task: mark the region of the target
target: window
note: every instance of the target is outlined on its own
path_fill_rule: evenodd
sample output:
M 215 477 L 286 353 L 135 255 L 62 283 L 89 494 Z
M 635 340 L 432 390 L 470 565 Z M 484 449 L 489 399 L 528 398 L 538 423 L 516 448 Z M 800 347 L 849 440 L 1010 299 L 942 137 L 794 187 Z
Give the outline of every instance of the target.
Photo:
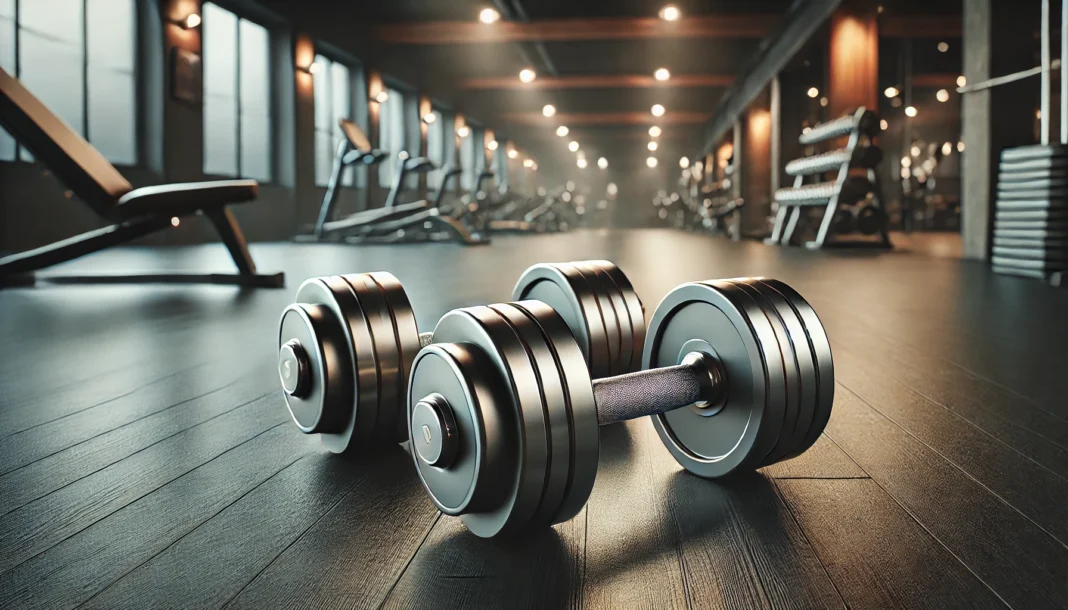
M 315 62 L 320 67 L 314 78 L 315 140 L 315 159 L 316 185 L 325 186 L 329 181 L 337 148 L 342 136 L 338 123 L 341 119 L 353 120 L 353 107 L 351 91 L 351 76 L 349 68 L 343 64 L 331 60 L 321 55 L 316 55 Z M 350 165 L 343 173 L 341 183 L 346 186 L 353 186 L 353 169 Z
M 475 142 L 476 134 L 474 129 L 469 128 L 465 137 L 461 138 L 460 145 L 460 162 L 462 171 L 460 175 L 460 185 L 463 190 L 473 191 L 475 186 L 477 166 L 476 165 L 476 149 Z
M 440 111 L 434 110 L 430 113 L 434 118 L 427 126 L 427 156 L 434 164 L 437 169 L 428 173 L 427 182 L 428 188 L 435 189 L 439 187 L 443 174 L 442 168 L 447 161 L 445 152 L 444 119 Z
M 202 8 L 203 18 L 204 93 L 203 104 L 204 153 L 203 170 L 209 174 L 248 177 L 268 182 L 272 175 L 269 58 L 269 35 L 265 27 L 234 15 L 212 3 L 205 3 Z
M 0 0 L 0 66 L 20 79 L 25 86 L 53 112 L 90 141 L 106 158 L 118 164 L 132 165 L 137 162 L 136 48 L 137 0 Z M 9 135 L 0 132 L 0 160 L 16 159 L 16 143 Z M 18 156 L 25 160 L 33 160 L 28 151 L 21 149 Z
M 379 166 L 379 185 L 384 187 L 391 185 L 394 177 L 398 154 L 405 149 L 404 138 L 404 99 L 401 93 L 392 89 L 387 89 L 387 99 L 379 104 L 379 148 L 390 154 Z

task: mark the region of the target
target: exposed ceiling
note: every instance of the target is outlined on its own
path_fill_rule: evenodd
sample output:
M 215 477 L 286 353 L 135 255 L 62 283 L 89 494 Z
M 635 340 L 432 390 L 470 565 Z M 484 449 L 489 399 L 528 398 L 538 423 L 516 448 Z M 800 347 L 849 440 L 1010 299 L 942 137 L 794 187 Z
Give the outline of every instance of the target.
M 763 38 L 773 31 L 794 0 L 675 0 L 683 19 L 669 24 L 656 16 L 667 0 L 392 0 L 388 2 L 331 2 L 327 0 L 304 0 L 296 5 L 278 0 L 262 0 L 294 15 L 295 25 L 333 44 L 353 49 L 377 70 L 404 82 L 509 139 L 546 169 L 574 169 L 575 155 L 567 151 L 567 142 L 577 140 L 592 163 L 604 155 L 615 170 L 634 171 L 646 165 L 649 126 L 655 122 L 664 128 L 657 154 L 665 164 L 700 149 L 703 129 L 728 87 L 757 51 Z M 903 37 L 916 28 L 944 32 L 943 14 L 959 20 L 961 0 L 903 0 L 888 4 L 884 17 L 927 15 L 929 19 L 886 24 Z M 933 72 L 959 73 L 960 58 L 936 54 L 931 61 L 945 63 Z M 499 11 L 502 21 L 489 25 L 478 22 L 479 12 L 489 6 Z M 523 68 L 533 68 L 539 76 L 532 84 L 522 84 L 517 76 Z M 664 67 L 672 73 L 667 83 L 652 79 L 654 70 Z M 667 115 L 656 121 L 649 111 L 653 104 L 664 104 Z M 558 114 L 550 119 L 542 116 L 543 105 L 554 104 Z M 553 134 L 562 123 L 571 129 L 566 139 Z

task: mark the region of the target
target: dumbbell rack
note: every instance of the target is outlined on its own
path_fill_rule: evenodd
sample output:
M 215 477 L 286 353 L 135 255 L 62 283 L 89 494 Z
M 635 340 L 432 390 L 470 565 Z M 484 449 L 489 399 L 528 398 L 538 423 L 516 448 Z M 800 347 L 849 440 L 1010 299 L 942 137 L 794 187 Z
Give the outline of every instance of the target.
M 1005 149 L 1001 153 L 995 211 L 992 257 L 993 270 L 997 273 L 1042 279 L 1054 285 L 1061 285 L 1068 265 L 1068 145 L 1037 145 Z
M 875 169 L 883 156 L 881 149 L 873 144 L 873 138 L 880 132 L 879 119 L 875 113 L 861 106 L 853 113 L 816 126 L 800 136 L 799 143 L 805 147 L 849 136 L 846 145 L 842 148 L 793 160 L 786 165 L 786 173 L 795 177 L 793 186 L 777 190 L 773 200 L 779 205 L 771 237 L 764 242 L 770 244 L 791 245 L 799 222 L 809 208 L 823 207 L 823 213 L 815 239 L 804 244 L 811 249 L 830 247 L 867 247 L 892 248 L 888 235 L 882 187 Z M 872 202 L 863 213 L 876 216 L 873 239 L 841 239 L 843 233 L 836 228 L 835 218 L 849 212 L 842 207 L 864 200 L 869 193 L 873 194 Z M 866 169 L 866 176 L 850 175 L 853 169 Z M 833 181 L 823 181 L 823 174 L 837 172 Z

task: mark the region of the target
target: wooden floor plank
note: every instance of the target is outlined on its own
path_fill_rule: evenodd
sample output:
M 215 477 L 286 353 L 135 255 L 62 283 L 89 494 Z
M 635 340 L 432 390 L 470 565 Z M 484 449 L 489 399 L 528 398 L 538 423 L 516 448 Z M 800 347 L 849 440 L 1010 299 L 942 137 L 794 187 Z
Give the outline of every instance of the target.
M 0 576 L 0 607 L 50 608 L 67 607 L 79 604 L 157 554 L 182 537 L 309 452 L 312 446 L 311 439 L 293 435 L 291 430 L 276 426 L 131 503 Z M 222 570 L 225 564 L 213 562 L 212 570 Z M 31 578 L 35 575 L 48 574 L 47 578 Z
M 1005 604 L 940 543 L 932 537 L 871 480 L 859 479 L 832 480 L 824 479 L 776 480 L 777 486 L 849 608 L 859 609 L 908 608 L 1005 608 Z
M 249 396 L 261 392 L 274 381 L 269 367 L 261 367 L 245 377 L 225 386 L 178 403 L 54 453 L 0 476 L 0 516 L 145 449 L 242 406 Z M 203 390 L 199 381 L 185 380 L 187 384 L 179 389 L 171 388 L 158 397 L 162 404 Z M 96 419 L 85 423 L 91 429 L 98 423 L 106 424 L 114 413 L 94 413 Z M 4 441 L 4 448 L 0 455 L 6 457 L 12 448 L 8 443 L 24 435 L 18 435 Z M 129 408 L 140 410 L 146 405 L 133 401 Z M 226 372 L 221 378 L 233 377 L 233 373 Z
M 1068 606 L 1068 549 L 1016 510 L 843 387 L 839 385 L 834 412 L 825 433 L 833 440 L 943 545 L 1011 606 L 1023 608 L 1059 608 Z
M 1064 517 L 1068 499 L 1068 480 L 976 426 L 964 424 L 959 416 L 886 377 L 885 368 L 877 363 L 868 364 L 851 352 L 840 349 L 836 374 L 839 381 L 881 414 L 942 458 L 948 461 L 1059 540 L 1063 544 L 1068 543 L 1068 521 Z
M 689 604 L 688 589 L 682 564 L 681 543 L 672 515 L 671 503 L 664 495 L 663 485 L 652 485 L 656 481 L 660 481 L 675 468 L 648 421 L 642 420 L 602 427 L 600 461 L 596 482 L 587 507 L 585 562 L 581 607 L 685 607 Z
M 89 608 L 154 608 L 172 605 L 177 599 L 187 608 L 220 607 L 232 598 L 264 568 L 346 495 L 364 483 L 361 472 L 349 461 L 330 454 L 313 443 L 312 452 L 283 470 L 165 549 L 95 595 L 85 606 Z M 290 431 L 280 442 L 289 443 L 293 435 Z M 202 559 L 209 555 L 213 560 L 206 564 Z M 225 570 L 216 569 L 224 565 L 230 568 Z
M 517 540 L 503 541 L 481 539 L 467 531 L 459 519 L 445 516 L 440 518 L 382 605 L 383 608 L 407 608 L 432 606 L 441 609 L 489 608 L 574 608 L 579 607 L 578 592 L 582 591 L 583 552 L 585 512 L 570 521 Z
M 791 478 L 867 478 L 866 473 L 861 469 L 836 445 L 828 439 L 825 435 L 821 435 L 813 445 L 804 453 L 797 457 L 765 467 L 761 471 L 765 476 L 776 479 Z
M 125 506 L 266 431 L 286 421 L 288 416 L 279 408 L 277 395 L 272 393 L 231 411 L 224 416 L 194 427 L 23 506 L 5 516 L 0 522 L 0 573 L 9 570 L 70 537 Z
M 390 448 L 376 459 L 354 458 L 349 465 L 361 483 L 272 562 L 228 603 L 227 607 L 256 609 L 280 607 L 341 607 L 374 608 L 380 605 L 437 520 L 439 513 L 426 496 L 413 471 L 410 457 L 398 448 Z
M 29 429 L 3 439 L 4 448 L 0 453 L 0 474 L 5 474 L 73 446 L 184 403 L 204 398 L 225 389 L 253 371 L 258 373 L 259 388 L 269 387 L 269 378 L 263 373 L 270 370 L 268 362 L 257 362 L 238 367 L 198 367 L 145 386 L 127 395 Z M 233 401 L 233 391 L 226 395 Z

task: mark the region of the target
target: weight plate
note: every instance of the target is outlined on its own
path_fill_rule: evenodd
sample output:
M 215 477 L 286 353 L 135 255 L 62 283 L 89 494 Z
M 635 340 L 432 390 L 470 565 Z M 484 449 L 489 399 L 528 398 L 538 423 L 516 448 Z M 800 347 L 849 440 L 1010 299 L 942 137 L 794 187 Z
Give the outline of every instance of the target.
M 1068 240 L 1064 239 L 1021 238 L 1005 237 L 995 234 L 993 241 L 993 247 L 1018 248 L 1024 248 L 1042 250 L 1048 250 L 1055 249 L 1068 250 Z
M 304 382 L 292 386 L 304 386 L 300 392 L 293 394 L 284 391 L 287 407 L 294 422 L 303 433 L 320 433 L 321 437 L 342 427 L 348 411 L 352 411 L 351 361 L 341 326 L 333 311 L 326 305 L 311 303 L 294 303 L 284 310 L 279 324 L 280 372 L 284 389 L 287 379 L 294 375 L 304 378 Z M 285 371 L 285 361 L 282 357 L 282 347 L 294 340 L 299 343 L 302 360 L 290 360 L 290 366 Z
M 790 334 L 775 307 L 762 293 L 754 280 L 747 278 L 739 278 L 728 281 L 743 290 L 760 309 L 771 326 L 777 340 L 779 351 L 779 365 L 774 369 L 782 368 L 785 381 L 785 399 L 781 429 L 779 439 L 761 464 L 765 466 L 781 460 L 793 447 L 799 429 L 801 402 L 801 382 L 799 368 L 792 344 Z M 774 360 L 775 354 L 769 353 L 769 359 Z M 805 422 L 806 430 L 809 422 Z
M 364 449 L 375 442 L 375 423 L 377 415 L 377 404 L 365 402 L 362 392 L 363 388 L 356 374 L 356 367 L 362 357 L 359 347 L 366 336 L 365 316 L 357 298 L 346 283 L 335 276 L 308 279 L 299 288 L 296 297 L 298 302 L 320 304 L 329 308 L 342 329 L 345 347 L 348 357 L 349 366 L 344 371 L 349 394 L 343 416 L 335 427 L 321 434 L 320 439 L 328 450 L 335 453 Z M 376 394 L 373 389 L 370 394 L 372 399 Z
M 645 311 L 644 306 L 629 280 L 618 266 L 608 260 L 595 260 L 590 262 L 605 271 L 620 291 L 626 304 L 629 317 L 633 343 L 632 359 L 623 373 L 636 371 L 641 369 L 646 333 Z
M 992 265 L 1000 267 L 1021 269 L 1052 272 L 1068 269 L 1068 262 L 1025 259 L 996 256 L 992 256 L 991 261 Z
M 1025 193 L 1013 193 L 1013 197 L 1009 198 L 999 193 L 995 205 L 997 210 L 1012 210 L 1017 211 L 1040 210 L 1061 210 L 1068 209 L 1068 200 L 1062 199 L 1050 199 L 1039 194 L 1032 195 Z
M 821 434 L 830 418 L 834 396 L 834 378 L 833 359 L 828 337 L 822 324 L 814 310 L 801 295 L 786 284 L 778 280 L 762 278 L 762 282 L 780 293 L 794 309 L 803 324 L 810 348 L 814 356 L 817 378 L 818 407 L 814 414 L 812 424 L 801 446 L 796 449 L 796 455 L 802 453 L 814 444 Z
M 748 298 L 748 305 L 741 298 L 746 296 L 730 284 L 688 283 L 673 289 L 657 307 L 652 317 L 643 357 L 643 367 L 647 369 L 679 364 L 692 341 L 702 341 L 724 367 L 727 386 L 727 399 L 724 408 L 707 417 L 691 409 L 676 409 L 653 417 L 654 426 L 668 449 L 679 463 L 691 472 L 700 476 L 712 478 L 757 468 L 778 439 L 782 426 L 785 397 L 781 368 L 777 379 L 769 376 L 767 358 L 762 345 L 778 346 L 774 334 L 768 323 Z
M 782 459 L 787 459 L 800 454 L 799 449 L 803 444 L 812 425 L 814 416 L 819 407 L 818 377 L 814 355 L 809 343 L 803 322 L 788 301 L 777 291 L 772 288 L 761 279 L 752 278 L 749 284 L 758 290 L 772 304 L 786 328 L 798 371 L 800 384 L 800 409 L 795 430 L 787 444 Z
M 496 511 L 502 524 L 514 505 L 519 487 L 519 467 L 520 447 L 515 407 L 508 380 L 501 377 L 501 355 L 494 351 L 492 356 L 479 346 L 494 346 L 476 321 L 449 319 L 463 314 L 452 313 L 443 318 L 452 338 L 462 338 L 462 343 L 436 343 L 420 351 L 414 362 L 407 398 L 406 420 L 412 422 L 409 426 L 409 447 L 419 477 L 433 503 L 444 513 L 450 515 Z M 439 413 L 450 415 L 439 420 L 450 420 L 451 427 L 423 425 L 416 421 L 421 403 L 429 397 Z M 424 448 L 435 444 L 443 448 L 451 444 L 452 459 L 444 463 L 430 464 L 422 458 Z
M 541 393 L 546 424 L 548 463 L 541 501 L 532 519 L 532 525 L 536 527 L 552 525 L 554 516 L 559 509 L 570 478 L 571 461 L 571 422 L 558 362 L 550 350 L 540 326 L 514 305 L 508 303 L 489 306 L 506 320 L 525 345 L 528 356 L 534 364 Z
M 598 304 L 600 314 L 604 324 L 606 341 L 608 345 L 607 376 L 619 374 L 622 351 L 622 337 L 623 331 L 620 320 L 616 315 L 614 305 L 610 297 L 611 293 L 614 289 L 614 284 L 601 272 L 584 261 L 570 263 L 583 277 L 589 285 Z
M 511 393 L 512 405 L 515 410 L 517 463 L 518 467 L 515 491 L 503 505 L 481 512 L 467 512 L 462 518 L 468 529 L 480 536 L 487 537 L 518 532 L 529 523 L 540 501 L 548 463 L 545 412 L 532 363 L 518 337 L 497 313 L 487 307 L 479 306 L 453 311 L 443 317 L 434 331 L 435 341 L 456 343 L 467 342 L 481 348 L 492 360 L 499 376 Z
M 396 428 L 396 418 L 404 407 L 403 398 L 404 394 L 399 392 L 398 379 L 400 356 L 397 336 L 393 329 L 393 320 L 383 294 L 378 285 L 366 274 L 351 274 L 341 276 L 352 288 L 360 302 L 372 341 L 377 377 L 376 434 L 377 438 L 393 439 Z
M 579 344 L 559 313 L 541 301 L 522 301 L 511 304 L 538 324 L 546 339 L 546 343 L 558 363 L 571 424 L 570 475 L 562 502 L 552 522 L 558 523 L 569 520 L 579 513 L 585 505 L 592 491 L 597 471 L 599 455 L 599 428 L 591 378 Z
M 409 381 L 412 364 L 416 355 L 421 348 L 420 338 L 415 315 L 410 302 L 399 280 L 389 272 L 372 272 L 367 274 L 378 286 L 383 295 L 392 318 L 396 342 L 399 349 L 399 360 L 400 366 L 396 376 L 398 401 L 396 408 L 389 404 L 386 409 L 394 421 L 390 424 L 382 424 L 384 435 L 395 429 L 394 437 L 398 443 L 408 438 L 408 424 L 403 414 L 404 406 L 401 401 L 407 393 L 407 385 Z
M 571 265 L 538 264 L 526 269 L 513 291 L 513 301 L 530 300 L 542 301 L 557 311 L 565 321 L 580 345 L 592 376 L 597 377 L 607 376 L 607 340 L 604 335 L 604 326 L 596 301 L 589 286 Z

